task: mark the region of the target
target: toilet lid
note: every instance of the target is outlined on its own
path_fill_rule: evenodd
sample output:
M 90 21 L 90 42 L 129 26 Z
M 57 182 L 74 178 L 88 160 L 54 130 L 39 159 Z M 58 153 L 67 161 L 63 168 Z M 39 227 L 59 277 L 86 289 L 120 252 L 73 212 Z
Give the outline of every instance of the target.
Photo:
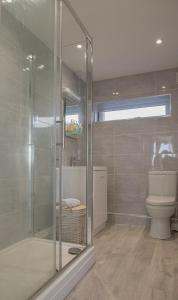
M 176 202 L 176 198 L 175 197 L 161 196 L 150 196 L 146 199 L 146 203 L 152 205 L 172 205 Z

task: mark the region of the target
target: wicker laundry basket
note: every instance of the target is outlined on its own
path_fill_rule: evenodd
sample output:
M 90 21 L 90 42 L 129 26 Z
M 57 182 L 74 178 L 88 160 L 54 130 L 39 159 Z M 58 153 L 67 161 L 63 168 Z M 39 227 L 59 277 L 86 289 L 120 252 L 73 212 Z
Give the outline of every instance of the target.
M 62 207 L 62 241 L 67 242 L 69 242 L 79 244 L 85 244 L 86 242 L 86 207 L 85 205 L 81 205 L 73 208 L 68 208 Z

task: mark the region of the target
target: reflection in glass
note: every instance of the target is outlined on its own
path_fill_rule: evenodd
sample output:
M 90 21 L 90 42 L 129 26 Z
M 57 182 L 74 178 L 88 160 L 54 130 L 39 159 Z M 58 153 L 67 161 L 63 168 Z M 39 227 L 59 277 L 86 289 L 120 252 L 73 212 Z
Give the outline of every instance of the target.
M 166 135 L 160 136 L 158 135 L 153 143 L 153 150 L 152 163 L 152 167 L 156 169 L 166 170 L 170 168 L 170 163 L 173 164 L 175 163 L 176 155 L 175 153 L 174 153 L 172 136 Z
M 87 86 L 86 61 L 86 38 L 84 34 L 74 18 L 70 13 L 64 3 L 63 8 L 63 21 L 62 25 L 63 29 L 62 42 L 62 97 L 60 105 L 63 107 L 59 110 L 59 123 L 62 119 L 64 123 L 62 128 L 63 134 L 63 141 L 59 145 L 58 149 L 62 150 L 62 156 L 59 160 L 57 173 L 62 174 L 62 185 L 57 205 L 57 209 L 61 210 L 61 223 L 59 222 L 61 228 L 62 268 L 70 262 L 86 248 L 86 243 L 87 239 L 86 234 L 86 185 L 87 175 L 86 177 L 87 167 L 86 136 L 87 120 L 86 115 L 87 111 L 86 90 Z M 60 235 L 57 233 L 57 239 L 60 240 Z M 71 30 L 73 33 L 71 36 Z
M 55 119 L 53 100 L 54 76 L 54 58 L 53 43 L 54 1 L 48 0 L 40 0 L 36 1 L 26 0 L 7 1 L 3 0 L 0 7 L 1 18 L 0 33 L 0 53 L 1 73 L 0 96 L 1 101 L 0 110 L 0 124 L 3 129 L 0 133 L 1 144 L 0 149 L 1 153 L 0 168 L 0 181 L 0 273 L 1 279 L 0 283 L 1 299 L 20 300 L 28 299 L 50 279 L 56 274 L 55 237 L 54 199 L 53 186 L 54 182 L 55 158 L 53 135 Z M 48 29 L 41 32 L 40 27 L 39 16 Z M 51 48 L 48 47 L 46 41 L 50 41 Z

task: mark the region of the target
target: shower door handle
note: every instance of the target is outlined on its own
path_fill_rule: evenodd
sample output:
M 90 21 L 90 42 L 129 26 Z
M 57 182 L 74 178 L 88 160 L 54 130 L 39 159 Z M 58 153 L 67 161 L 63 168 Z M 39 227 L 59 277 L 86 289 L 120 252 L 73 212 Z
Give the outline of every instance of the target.
M 64 150 L 65 147 L 65 120 L 64 109 L 63 111 L 63 115 L 62 128 L 62 146 Z M 64 108 L 64 105 L 63 106 Z

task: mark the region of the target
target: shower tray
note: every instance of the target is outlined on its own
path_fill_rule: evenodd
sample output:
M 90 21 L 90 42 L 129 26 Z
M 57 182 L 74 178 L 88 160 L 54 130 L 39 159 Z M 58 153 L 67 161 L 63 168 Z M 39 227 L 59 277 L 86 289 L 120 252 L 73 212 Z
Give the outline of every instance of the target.
M 52 255 L 54 250 L 54 241 L 36 238 L 28 238 L 10 246 L 0 251 L 0 285 L 1 295 L 2 299 L 10 300 L 14 300 L 14 295 L 16 295 L 16 299 L 20 300 L 22 299 L 26 299 L 27 295 L 31 295 L 33 290 L 35 292 L 39 286 L 44 284 L 45 281 L 48 281 L 50 276 L 53 276 L 53 273 L 51 269 L 51 260 L 49 259 Z M 83 250 L 86 247 L 71 243 L 66 243 L 62 242 L 62 267 L 68 264 L 75 256 L 68 253 L 69 248 L 73 247 L 77 247 Z M 59 265 L 59 257 L 60 256 L 56 255 L 56 269 Z M 58 242 L 56 248 L 56 254 L 59 250 Z

